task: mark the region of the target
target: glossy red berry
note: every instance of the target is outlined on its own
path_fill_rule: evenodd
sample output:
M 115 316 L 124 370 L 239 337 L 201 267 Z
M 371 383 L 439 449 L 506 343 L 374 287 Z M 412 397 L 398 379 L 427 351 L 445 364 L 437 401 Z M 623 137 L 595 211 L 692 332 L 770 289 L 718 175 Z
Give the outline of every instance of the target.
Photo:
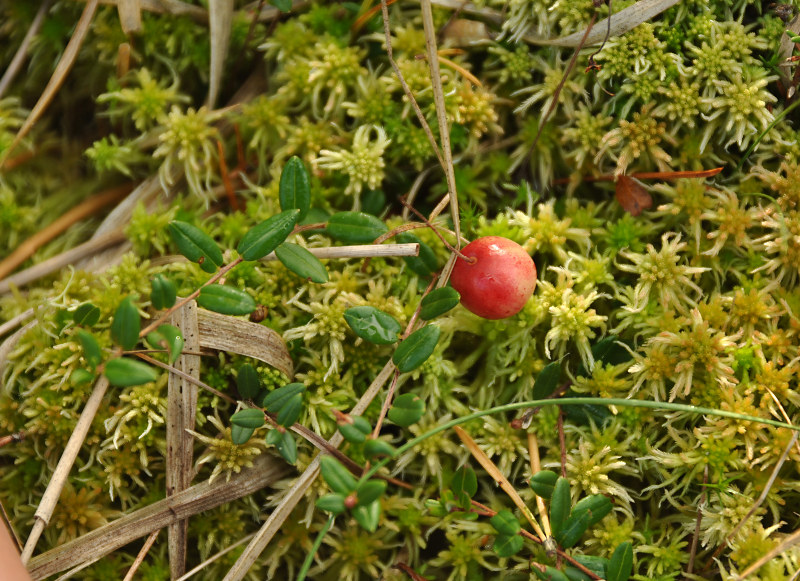
M 462 255 L 476 259 L 472 264 L 460 256 L 456 261 L 450 280 L 452 287 L 460 293 L 463 306 L 475 314 L 486 319 L 500 319 L 512 316 L 521 310 L 534 290 L 537 278 L 536 267 L 530 255 L 518 244 L 506 238 L 495 236 L 489 236 L 476 239 L 461 250 Z

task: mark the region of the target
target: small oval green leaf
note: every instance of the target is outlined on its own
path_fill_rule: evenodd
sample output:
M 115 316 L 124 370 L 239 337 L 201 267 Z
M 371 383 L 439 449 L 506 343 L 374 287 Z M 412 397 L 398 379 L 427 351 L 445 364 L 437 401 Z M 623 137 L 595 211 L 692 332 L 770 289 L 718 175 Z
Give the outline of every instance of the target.
M 133 303 L 132 297 L 129 296 L 124 298 L 116 310 L 114 316 L 111 327 L 111 337 L 125 350 L 130 350 L 134 348 L 138 342 L 139 337 L 139 333 L 141 329 L 140 318 L 137 308 Z
M 272 413 L 279 413 L 283 406 L 288 402 L 297 394 L 305 391 L 305 385 L 302 383 L 291 383 L 268 393 L 264 398 L 261 405 L 268 411 Z
M 396 450 L 394 446 L 382 440 L 374 439 L 368 439 L 364 445 L 363 451 L 365 458 L 372 459 L 381 456 L 394 457 Z
M 70 375 L 70 384 L 74 386 L 78 386 L 86 384 L 94 380 L 95 374 L 85 369 L 78 368 L 74 370 Z
M 238 246 L 237 250 L 244 260 L 252 261 L 259 260 L 273 251 L 284 242 L 293 229 L 297 221 L 300 210 L 295 209 L 282 212 L 269 218 L 251 229 L 243 236 Z
M 490 523 L 500 535 L 516 535 L 521 530 L 521 526 L 518 520 L 510 510 L 503 509 L 490 518 Z
M 194 225 L 180 221 L 171 221 L 168 227 L 170 235 L 178 248 L 180 253 L 192 262 L 198 263 L 205 272 L 212 273 L 223 264 L 223 257 L 220 248 L 212 238 Z
M 290 427 L 298 420 L 303 408 L 303 397 L 302 393 L 296 393 L 285 401 L 277 413 L 276 421 L 281 425 L 286 427 Z
M 151 281 L 151 296 L 150 298 L 153 308 L 160 310 L 172 307 L 176 301 L 177 295 L 176 285 L 162 274 L 157 274 Z
M 554 532 L 554 536 L 563 549 L 570 548 L 576 544 L 589 527 L 589 513 L 585 512 L 577 515 L 570 516 L 566 521 L 558 534 Z
M 255 429 L 238 425 L 232 425 L 231 430 L 231 438 L 232 442 L 236 445 L 242 445 L 248 442 L 254 433 Z
M 263 426 L 266 422 L 263 410 L 250 408 L 241 410 L 231 416 L 230 420 L 232 425 L 255 429 Z
M 261 390 L 261 382 L 257 370 L 250 364 L 246 363 L 239 367 L 236 378 L 238 391 L 242 398 L 249 399 L 255 398 Z
M 170 354 L 170 362 L 173 363 L 177 360 L 181 353 L 184 345 L 184 341 L 181 331 L 177 327 L 170 325 L 160 325 L 156 330 L 148 334 L 146 338 L 147 343 L 154 349 L 164 349 Z
M 127 387 L 139 385 L 157 380 L 159 376 L 158 370 L 140 361 L 127 358 L 116 358 L 106 362 L 103 372 L 110 384 L 120 387 Z
M 451 287 L 443 287 L 432 291 L 422 299 L 421 303 L 420 318 L 423 320 L 430 320 L 447 312 L 456 306 L 460 300 L 460 295 L 456 290 Z
M 310 207 L 310 184 L 309 175 L 302 161 L 297 156 L 293 156 L 286 163 L 281 173 L 279 189 L 279 198 L 282 211 L 295 210 L 299 210 L 298 220 L 302 220 L 306 215 Z
M 606 577 L 607 581 L 628 581 L 632 571 L 633 565 L 633 550 L 630 542 L 624 542 L 617 546 L 617 547 L 612 555 L 608 565 Z
M 402 328 L 399 322 L 390 315 L 372 306 L 361 306 L 347 309 L 344 314 L 345 320 L 358 337 L 375 344 L 382 345 L 395 343 Z
M 462 493 L 466 494 L 470 499 L 476 494 L 478 486 L 476 473 L 471 467 L 465 465 L 458 469 L 454 474 L 451 483 L 451 490 L 456 496 Z
M 571 509 L 571 501 L 569 480 L 560 476 L 555 485 L 550 502 L 550 508 L 549 515 L 553 535 L 558 538 L 559 534 L 570 515 Z
M 354 518 L 362 528 L 372 533 L 376 531 L 379 521 L 381 513 L 381 507 L 380 503 L 376 501 L 368 505 L 362 506 L 358 506 L 351 512 Z
M 327 270 L 320 260 L 304 247 L 291 243 L 285 242 L 275 249 L 275 253 L 278 259 L 290 270 L 299 276 L 319 284 L 327 282 L 329 278 Z
M 321 475 L 332 491 L 346 496 L 355 491 L 357 484 L 355 477 L 336 459 L 328 455 L 323 455 L 320 459 L 320 467 Z
M 324 511 L 332 513 L 336 515 L 343 513 L 346 509 L 344 502 L 346 498 L 342 495 L 337 493 L 331 493 L 319 497 L 315 504 L 316 507 Z
M 533 475 L 530 480 L 530 485 L 534 493 L 546 500 L 551 498 L 555 484 L 559 477 L 555 472 L 548 470 L 542 470 Z
M 279 441 L 275 444 L 276 448 L 282 457 L 290 464 L 294 465 L 297 460 L 297 445 L 295 439 L 291 433 L 287 430 L 282 433 Z
M 519 535 L 508 535 L 502 534 L 497 536 L 494 542 L 493 547 L 494 552 L 501 558 L 511 557 L 522 549 L 524 542 L 523 538 Z
M 369 480 L 358 487 L 356 493 L 358 501 L 357 506 L 365 506 L 370 504 L 379 499 L 386 489 L 387 483 L 382 480 L 372 479 L 374 480 Z
M 343 424 L 338 426 L 338 428 L 344 438 L 349 442 L 357 444 L 366 441 L 366 434 L 353 424 Z
M 427 325 L 413 333 L 400 343 L 393 356 L 393 361 L 401 373 L 409 372 L 417 368 L 425 362 L 432 354 L 440 337 L 441 329 L 435 325 Z
M 407 427 L 419 421 L 425 412 L 425 404 L 417 395 L 408 393 L 400 395 L 396 398 L 388 412 L 387 417 L 394 423 L 403 427 Z
M 544 581 L 569 581 L 569 578 L 563 573 L 561 571 L 550 566 L 547 566 L 544 572 L 540 571 L 537 566 L 531 568 L 538 578 Z
M 572 510 L 573 515 L 584 513 L 589 513 L 589 526 L 593 526 L 602 520 L 605 516 L 611 512 L 613 504 L 609 498 L 601 494 L 595 494 L 584 498 L 576 503 Z
M 341 212 L 333 214 L 329 219 L 326 228 L 329 235 L 334 238 L 343 242 L 352 244 L 367 243 L 371 242 L 388 232 L 388 228 L 381 220 L 374 216 L 366 213 L 350 211 L 351 212 Z
M 102 352 L 99 344 L 96 338 L 89 332 L 82 329 L 77 329 L 76 334 L 84 352 L 84 358 L 89 365 L 93 370 L 102 360 Z
M 257 306 L 252 296 L 240 289 L 218 284 L 213 284 L 202 288 L 200 293 L 197 299 L 197 303 L 204 308 L 219 313 L 229 315 L 245 315 L 254 311 Z
M 543 399 L 547 398 L 556 390 L 561 374 L 561 366 L 560 361 L 555 361 L 550 363 L 542 369 L 536 378 L 533 389 L 533 399 Z
M 439 268 L 438 258 L 434 252 L 429 246 L 414 235 L 406 232 L 397 235 L 395 240 L 399 243 L 415 243 L 419 244 L 419 251 L 418 256 L 404 256 L 403 258 L 410 270 L 419 276 L 423 277 L 427 277 Z
M 100 309 L 91 303 L 84 303 L 75 310 L 73 314 L 73 320 L 77 325 L 92 326 L 98 322 L 101 314 Z

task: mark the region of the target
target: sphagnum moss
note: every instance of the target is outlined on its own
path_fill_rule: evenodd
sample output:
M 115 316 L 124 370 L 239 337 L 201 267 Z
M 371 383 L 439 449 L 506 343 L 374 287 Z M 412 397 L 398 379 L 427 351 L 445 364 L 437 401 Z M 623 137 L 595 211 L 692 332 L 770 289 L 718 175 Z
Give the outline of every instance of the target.
M 477 88 L 455 69 L 443 69 L 442 79 L 462 198 L 480 210 L 469 236 L 504 235 L 533 253 L 542 279 L 533 298 L 514 319 L 481 321 L 458 307 L 436 321 L 444 333 L 430 360 L 398 382 L 400 392 L 420 394 L 429 407 L 419 424 L 385 430 L 383 439 L 397 445 L 472 409 L 533 398 L 536 380 L 549 362 L 561 360 L 564 387 L 578 393 L 699 404 L 761 417 L 797 419 L 800 322 L 797 134 L 792 113 L 768 133 L 750 157 L 756 169 L 734 172 L 743 151 L 791 102 L 777 81 L 777 51 L 785 24 L 753 1 L 684 2 L 606 43 L 596 58 L 600 71 L 572 73 L 537 143 L 542 111 L 548 110 L 569 53 L 517 42 L 526 34 L 559 36 L 582 30 L 594 14 L 592 3 L 515 0 L 508 7 L 501 37 L 446 56 L 482 80 Z M 73 272 L 0 300 L 4 320 L 36 306 L 38 326 L 20 337 L 2 370 L 0 427 L 27 436 L 0 449 L 7 474 L 0 482 L 14 526 L 23 535 L 91 387 L 72 379 L 87 365 L 70 314 L 89 301 L 102 311 L 94 332 L 103 350 L 114 346 L 107 327 L 121 299 L 136 293 L 141 312 L 151 318 L 149 276 L 163 272 L 187 295 L 208 278 L 196 264 L 163 264 L 160 256 L 174 251 L 164 226 L 175 217 L 195 223 L 231 249 L 248 229 L 279 211 L 278 178 L 287 159 L 298 154 L 310 168 L 313 206 L 327 213 L 361 207 L 378 188 L 388 201 L 408 192 L 418 172 L 436 162 L 430 145 L 385 57 L 378 17 L 350 38 L 356 14 L 347 6 L 313 3 L 304 13 L 287 15 L 272 28 L 257 24 L 245 46 L 249 23 L 238 18 L 226 73 L 231 97 L 241 80 L 238 65 L 264 60 L 263 90 L 234 110 L 203 110 L 208 58 L 207 29 L 189 18 L 145 13 L 131 74 L 116 80 L 112 67 L 122 35 L 114 8 L 102 7 L 73 72 L 72 102 L 88 102 L 103 119 L 88 139 L 71 128 L 68 101 L 56 103 L 45 122 L 14 153 L 56 141 L 82 143 L 60 166 L 88 162 L 90 174 L 139 178 L 155 171 L 180 197 L 152 214 L 140 206 L 126 230 L 136 252 L 102 275 Z M 638 578 L 674 579 L 686 572 L 698 509 L 701 515 L 695 573 L 726 580 L 780 542 L 794 526 L 797 490 L 793 450 L 763 505 L 711 565 L 711 556 L 751 507 L 789 442 L 789 431 L 740 420 L 703 418 L 618 407 L 606 418 L 579 419 L 567 413 L 565 463 L 574 496 L 595 491 L 617 497 L 619 507 L 583 537 L 580 552 L 608 557 L 621 542 L 632 540 Z M 359 345 L 341 315 L 350 306 L 370 304 L 407 323 L 427 282 L 399 260 L 381 259 L 361 273 L 358 265 L 327 262 L 331 282 L 315 288 L 276 264 L 241 265 L 226 280 L 265 307 L 264 322 L 289 342 L 297 376 L 308 387 L 300 422 L 327 437 L 337 428 L 333 410 L 349 410 L 392 353 L 392 348 Z M 449 433 L 441 433 L 404 453 L 390 466 L 416 490 L 387 489 L 379 534 L 370 535 L 342 516 L 324 541 L 312 572 L 320 578 L 371 578 L 401 561 L 430 578 L 529 573 L 529 559 L 547 561 L 532 545 L 511 560 L 499 559 L 488 546 L 494 529 L 459 512 L 441 518 L 422 511 L 421 500 L 444 496 L 466 455 Z M 156 498 L 164 488 L 164 376 L 137 387 L 114 387 L 89 435 L 57 516 L 70 538 Z M 7 253 L 57 212 L 47 195 L 66 170 L 34 159 L 0 175 L 0 252 Z M 200 477 L 228 477 L 268 449 L 258 432 L 245 444 L 232 444 L 228 419 L 236 409 L 217 397 L 201 394 L 196 429 Z M 438 126 L 431 88 L 418 10 L 398 3 L 390 8 L 392 41 L 398 64 L 434 132 Z M 707 168 L 726 166 L 719 180 L 655 181 L 653 210 L 635 218 L 621 212 L 607 187 L 584 176 Z M 324 520 L 312 503 L 328 489 L 321 482 L 296 509 L 306 517 L 286 524 L 256 566 L 275 579 L 295 574 Z M 499 415 L 475 424 L 476 440 L 521 490 L 529 472 L 526 436 Z M 190 538 L 199 540 L 193 563 L 237 539 L 235 524 L 254 532 L 254 497 L 190 520 Z M 31 48 L 30 76 L 11 84 L 9 94 L 26 95 L 62 48 L 75 11 L 60 6 Z M 221 180 L 217 139 L 231 168 L 239 130 L 247 175 L 233 185 L 244 212 L 202 217 L 206 203 L 215 205 Z M 561 466 L 556 411 L 543 408 L 532 420 L 545 466 Z M 0 7 L 9 42 L 0 44 L 0 62 L 7 65 L 32 14 L 18 1 Z M 6 149 L 33 103 L 15 96 L 0 100 L 0 154 Z M 203 358 L 201 379 L 229 395 L 242 357 Z M 760 579 L 788 579 L 798 561 L 791 549 L 757 573 Z M 140 571 L 158 577 L 168 569 L 165 552 L 154 548 Z M 477 499 L 512 507 L 481 472 Z M 525 179 L 541 198 L 511 199 L 502 184 Z M 432 173 L 422 181 L 420 209 L 445 193 Z M 613 333 L 624 358 L 612 361 L 592 349 Z M 87 578 L 120 577 L 116 557 L 89 570 Z M 258 369 L 265 389 L 274 390 L 287 382 L 273 369 Z M 449 252 L 431 232 L 420 233 L 442 262 Z M 205 579 L 221 578 L 235 555 L 205 571 Z M 333 244 L 324 232 L 305 237 L 305 247 Z M 572 175 L 569 200 L 551 181 Z M 51 527 L 40 550 L 64 542 Z M 96 176 L 70 172 L 85 190 Z M 310 448 L 301 443 L 299 468 L 310 463 Z M 351 442 L 343 451 L 362 461 L 364 451 Z M 501 0 L 485 0 L 480 8 L 503 10 Z M 452 13 L 436 10 L 435 21 L 445 24 Z M 379 411 L 374 404 L 363 415 L 373 423 Z M 614 1 L 613 13 L 631 3 Z

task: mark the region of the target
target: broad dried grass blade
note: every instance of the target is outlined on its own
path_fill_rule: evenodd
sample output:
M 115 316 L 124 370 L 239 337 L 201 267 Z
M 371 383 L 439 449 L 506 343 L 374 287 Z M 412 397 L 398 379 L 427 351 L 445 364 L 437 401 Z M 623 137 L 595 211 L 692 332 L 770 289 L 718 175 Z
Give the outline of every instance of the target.
M 231 29 L 233 17 L 233 0 L 209 0 L 210 51 L 211 55 L 210 64 L 208 107 L 213 109 L 218 96 L 224 69 L 224 65 L 229 46 Z

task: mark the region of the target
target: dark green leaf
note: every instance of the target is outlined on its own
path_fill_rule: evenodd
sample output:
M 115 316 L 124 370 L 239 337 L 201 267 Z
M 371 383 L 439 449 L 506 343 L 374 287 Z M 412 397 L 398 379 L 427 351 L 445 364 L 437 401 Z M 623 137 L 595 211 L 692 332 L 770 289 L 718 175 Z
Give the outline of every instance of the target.
M 521 526 L 518 520 L 510 510 L 503 509 L 490 518 L 490 523 L 500 535 L 516 535 L 521 530 Z
M 355 491 L 357 484 L 357 480 L 338 460 L 331 456 L 327 455 L 323 455 L 320 459 L 320 467 L 321 475 L 332 491 L 346 496 Z
M 548 470 L 542 470 L 533 475 L 530 480 L 530 486 L 536 494 L 546 500 L 551 498 L 555 484 L 559 477 L 555 472 Z
M 343 513 L 346 509 L 344 502 L 346 498 L 342 495 L 337 493 L 331 493 L 322 496 L 316 501 L 315 506 L 320 509 L 337 515 Z
M 285 211 L 290 210 L 299 210 L 298 220 L 302 220 L 306 215 L 310 207 L 310 186 L 309 175 L 302 161 L 296 156 L 292 156 L 285 165 L 281 173 L 279 189 L 279 197 L 281 209 Z M 286 0 L 290 8 L 291 6 L 290 0 Z M 289 12 L 281 8 L 283 12 Z
M 565 567 L 564 572 L 566 576 L 569 581 L 592 581 L 593 578 L 583 572 L 575 567 L 569 565 Z M 601 578 L 604 578 L 604 573 L 598 576 Z
M 556 481 L 550 502 L 550 508 L 549 515 L 553 535 L 558 538 L 561 531 L 570 515 L 571 509 L 571 504 L 570 487 L 568 479 L 560 477 Z
M 120 387 L 127 387 L 139 385 L 154 381 L 159 378 L 159 371 L 156 369 L 140 361 L 126 358 L 117 358 L 108 361 L 105 365 L 104 373 L 110 384 Z
M 606 405 L 585 404 L 580 405 L 569 405 L 563 407 L 564 413 L 571 421 L 579 425 L 588 425 L 593 422 L 596 426 L 603 426 L 613 415 Z M 568 391 L 564 397 L 577 396 L 576 392 Z
M 333 215 L 329 218 L 326 229 L 329 235 L 338 240 L 351 244 L 370 243 L 389 231 L 382 221 L 376 217 L 365 213 L 352 212 L 340 212 Z
M 171 221 L 168 227 L 170 234 L 181 254 L 191 261 L 198 263 L 205 272 L 212 273 L 224 263 L 221 251 L 213 239 L 201 230 L 193 225 L 182 221 Z
M 425 412 L 425 404 L 417 395 L 408 393 L 400 395 L 396 398 L 388 412 L 388 418 L 394 423 L 403 427 L 407 427 L 419 421 Z
M 169 352 L 170 358 L 170 362 L 173 363 L 177 360 L 181 353 L 184 345 L 184 341 L 181 331 L 177 327 L 170 325 L 160 325 L 156 330 L 148 334 L 146 338 L 147 343 L 154 349 L 163 349 Z
M 85 369 L 78 368 L 74 370 L 70 375 L 70 385 L 75 386 L 83 385 L 92 381 L 95 379 L 95 374 Z
M 140 317 L 137 309 L 133 302 L 132 297 L 129 296 L 124 298 L 115 312 L 111 328 L 111 337 L 125 350 L 130 350 L 134 348 L 138 342 L 139 333 L 141 329 L 140 322 Z
M 282 457 L 290 464 L 294 465 L 297 460 L 297 445 L 294 436 L 287 430 L 282 433 L 279 441 L 275 444 L 276 448 Z
M 401 330 L 401 325 L 390 315 L 374 307 L 368 306 L 361 306 L 347 309 L 344 314 L 345 320 L 357 336 L 372 343 L 382 345 L 395 343 Z
M 596 362 L 600 363 L 616 365 L 626 362 L 632 359 L 630 352 L 621 345 L 619 339 L 616 335 L 611 335 L 594 344 L 591 349 Z
M 458 469 L 454 474 L 451 483 L 451 489 L 453 493 L 457 495 L 461 493 L 465 494 L 470 498 L 476 494 L 478 487 L 476 473 L 470 466 L 465 465 Z
M 589 527 L 589 519 L 590 517 L 588 512 L 584 512 L 574 516 L 574 514 L 567 519 L 559 533 L 554 535 L 559 544 L 563 548 L 570 548 L 576 544 Z
M 291 11 L 292 5 L 292 0 L 269 0 L 269 4 L 270 4 L 282 12 L 287 13 Z
M 276 446 L 282 441 L 283 433 L 278 429 L 270 429 L 266 434 L 265 438 L 265 442 L 267 445 Z
M 267 394 L 262 401 L 262 406 L 268 411 L 272 413 L 279 413 L 283 406 L 287 403 L 297 394 L 302 394 L 305 390 L 305 385 L 302 383 L 290 383 Z
M 277 414 L 276 420 L 278 424 L 286 427 L 290 427 L 298 420 L 303 408 L 303 393 L 297 393 L 292 396 L 283 402 Z
M 370 459 L 380 456 L 394 457 L 396 450 L 391 444 L 382 440 L 374 439 L 369 439 L 365 442 L 363 451 L 365 458 Z
M 381 511 L 380 503 L 376 501 L 368 505 L 356 507 L 352 512 L 354 518 L 362 528 L 372 533 L 376 531 L 380 517 Z
M 438 326 L 429 324 L 413 333 L 400 343 L 393 356 L 393 361 L 401 373 L 409 372 L 417 368 L 421 365 L 432 355 L 440 336 L 441 330 Z
M 418 256 L 407 256 L 403 257 L 410 270 L 419 276 L 426 277 L 439 268 L 438 260 L 433 250 L 426 244 L 414 235 L 409 233 L 401 233 L 396 236 L 397 243 L 415 243 L 419 244 L 419 252 Z
M 275 249 L 275 253 L 278 259 L 290 270 L 302 278 L 308 279 L 316 283 L 324 283 L 329 280 L 328 273 L 325 267 L 320 260 L 309 251 L 303 247 L 292 243 L 285 242 Z
M 633 564 L 633 550 L 630 542 L 624 542 L 617 546 L 617 547 L 612 555 L 608 565 L 606 577 L 607 581 L 627 581 L 631 575 Z
M 507 534 L 500 534 L 495 539 L 493 547 L 494 552 L 501 558 L 511 557 L 517 553 L 522 549 L 524 542 L 523 538 L 519 535 L 515 534 L 505 535 Z
M 297 221 L 300 210 L 295 209 L 282 212 L 273 216 L 254 227 L 245 234 L 238 245 L 237 250 L 244 260 L 252 261 L 261 259 L 277 248 L 280 244 L 284 242 L 293 229 Z
M 93 370 L 102 360 L 102 352 L 98 342 L 94 335 L 89 332 L 82 329 L 77 329 L 76 334 L 83 349 L 84 353 L 84 358 L 89 365 Z
M 430 320 L 441 315 L 455 307 L 460 302 L 460 295 L 456 290 L 451 287 L 443 287 L 432 291 L 422 299 L 421 303 L 420 318 L 423 320 Z
M 151 281 L 151 303 L 153 307 L 158 310 L 169 308 L 173 306 L 177 297 L 176 285 L 162 274 L 157 274 Z
M 202 288 L 200 293 L 197 299 L 197 303 L 204 308 L 219 313 L 229 315 L 245 315 L 254 311 L 257 305 L 251 295 L 237 288 L 217 284 L 213 284 Z
M 263 426 L 266 422 L 263 410 L 250 408 L 241 410 L 232 415 L 230 419 L 231 423 L 236 426 L 245 427 L 255 429 Z
M 554 361 L 545 366 L 536 378 L 533 389 L 533 399 L 538 400 L 548 398 L 555 391 L 558 386 L 561 374 L 561 366 L 560 361 Z
M 607 566 L 610 561 L 606 558 L 589 555 L 577 555 L 573 555 L 574 559 L 598 576 L 604 578 L 606 574 Z
M 549 566 L 546 567 L 544 572 L 541 571 L 535 566 L 531 568 L 536 575 L 536 576 L 545 581 L 569 581 L 568 577 L 563 573 L 557 569 Z
M 234 444 L 238 445 L 242 445 L 248 442 L 252 436 L 255 430 L 254 428 L 246 427 L 239 425 L 232 425 L 231 430 L 231 440 Z
M 79 306 L 73 313 L 73 320 L 77 325 L 92 326 L 98 322 L 101 314 L 100 309 L 91 303 L 86 303 Z
M 365 506 L 370 504 L 379 499 L 386 489 L 387 483 L 382 480 L 373 479 L 365 482 L 357 488 L 356 494 L 357 496 L 358 502 L 357 506 Z
M 595 494 L 584 498 L 576 503 L 572 510 L 573 515 L 579 514 L 584 512 L 589 514 L 589 526 L 592 526 L 600 522 L 605 516 L 611 512 L 613 504 L 609 498 L 601 494 Z
M 339 430 L 347 441 L 354 443 L 361 443 L 365 441 L 367 436 L 371 433 L 372 427 L 367 420 L 360 416 L 349 416 L 353 422 L 351 423 L 344 422 L 339 424 Z
M 242 398 L 249 399 L 255 398 L 259 393 L 261 389 L 261 382 L 257 371 L 251 364 L 246 363 L 239 367 L 236 378 L 238 391 Z

